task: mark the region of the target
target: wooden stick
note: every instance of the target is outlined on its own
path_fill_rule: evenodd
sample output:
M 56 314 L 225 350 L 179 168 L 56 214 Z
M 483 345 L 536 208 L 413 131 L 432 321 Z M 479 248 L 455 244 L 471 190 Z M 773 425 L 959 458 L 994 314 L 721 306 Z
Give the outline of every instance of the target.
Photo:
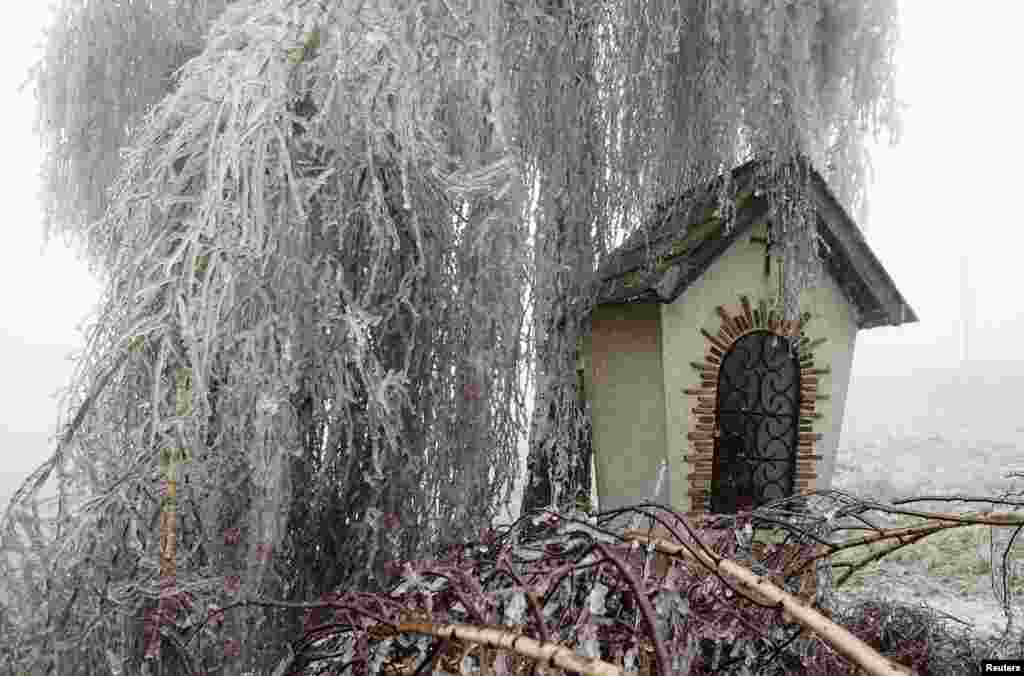
M 544 662 L 548 664 L 589 676 L 625 676 L 625 672 L 614 665 L 599 659 L 589 659 L 581 657 L 571 650 L 550 642 L 543 642 L 502 629 L 456 624 L 437 624 L 425 622 L 403 622 L 396 627 L 399 632 L 419 633 L 447 639 L 455 638 L 509 651 Z

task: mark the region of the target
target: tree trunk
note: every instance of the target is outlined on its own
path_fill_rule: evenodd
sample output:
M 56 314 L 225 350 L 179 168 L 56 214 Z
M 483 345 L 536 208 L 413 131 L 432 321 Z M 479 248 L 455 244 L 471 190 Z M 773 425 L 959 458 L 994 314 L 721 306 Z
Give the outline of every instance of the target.
M 566 119 L 557 125 L 565 134 L 555 147 L 543 149 L 537 161 L 541 179 L 541 206 L 535 241 L 536 270 L 534 320 L 536 359 L 535 396 L 522 507 L 522 513 L 549 506 L 564 510 L 572 507 L 580 495 L 590 499 L 590 453 L 588 416 L 579 396 L 576 372 L 577 347 L 587 309 L 593 266 L 593 240 L 595 179 L 593 53 L 593 21 L 581 10 L 564 8 L 562 0 L 552 0 L 547 11 L 564 24 L 566 48 L 554 48 L 547 94 L 564 102 L 558 109 L 566 112 Z

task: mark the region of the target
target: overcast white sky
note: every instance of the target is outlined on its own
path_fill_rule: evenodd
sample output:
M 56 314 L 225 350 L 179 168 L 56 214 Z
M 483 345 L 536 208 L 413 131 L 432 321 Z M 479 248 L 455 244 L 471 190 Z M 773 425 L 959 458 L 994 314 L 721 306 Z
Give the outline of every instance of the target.
M 970 4 L 905 0 L 902 6 L 904 45 L 899 55 L 901 96 L 909 103 L 904 141 L 897 149 L 879 149 L 875 155 L 877 174 L 869 223 L 863 224 L 868 240 L 922 321 L 918 325 L 864 331 L 858 341 L 844 438 L 874 427 L 919 433 L 940 421 L 928 405 L 929 382 L 948 378 L 960 359 L 955 325 L 959 314 L 960 253 L 969 254 L 971 282 L 977 297 L 977 327 L 972 336 L 971 357 L 990 362 L 990 387 L 1012 382 L 1000 373 L 1022 373 L 1019 344 L 1024 336 L 1024 304 L 1019 298 L 1024 238 L 1021 234 L 1017 164 L 1024 155 L 1018 121 L 1024 104 L 1020 80 L 1019 31 L 1024 22 L 1024 3 L 1001 0 L 979 0 Z M 76 328 L 99 298 L 99 288 L 76 258 L 55 241 L 42 256 L 38 190 L 39 145 L 32 133 L 33 104 L 30 92 L 15 92 L 31 62 L 45 16 L 45 2 L 22 2 L 0 27 L 6 57 L 0 63 L 0 98 L 5 104 L 0 133 L 4 155 L 6 226 L 0 236 L 0 498 L 15 488 L 17 480 L 50 453 L 57 412 L 54 393 L 68 382 L 73 364 L 64 357 L 82 345 Z M 993 396 L 1011 404 L 1020 399 L 1020 391 L 993 391 Z

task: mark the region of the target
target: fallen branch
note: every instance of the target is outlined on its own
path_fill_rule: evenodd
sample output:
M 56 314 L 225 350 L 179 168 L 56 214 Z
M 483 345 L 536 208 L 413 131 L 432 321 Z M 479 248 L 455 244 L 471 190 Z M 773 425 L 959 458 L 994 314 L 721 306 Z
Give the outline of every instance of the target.
M 734 561 L 724 558 L 717 560 L 698 550 L 692 553 L 685 547 L 650 537 L 635 531 L 629 531 L 623 536 L 644 544 L 652 544 L 659 552 L 680 558 L 690 563 L 708 567 L 734 580 L 739 588 L 752 600 L 758 603 L 772 603 L 781 609 L 785 620 L 797 623 L 816 634 L 839 654 L 857 665 L 871 676 L 906 676 L 914 673 L 908 669 L 886 658 L 847 630 L 788 593 Z
M 460 624 L 437 624 L 425 622 L 407 622 L 398 624 L 397 631 L 422 634 L 444 639 L 459 639 L 513 652 L 560 668 L 589 676 L 625 676 L 625 672 L 614 665 L 599 659 L 584 658 L 569 649 L 554 643 L 538 641 L 509 631 L 495 628 L 483 628 Z
M 949 496 L 935 495 L 926 495 L 918 497 L 895 499 L 890 502 L 894 505 L 899 505 L 924 502 L 981 502 L 993 504 L 1024 507 L 1024 500 L 1017 500 L 1006 497 L 1002 498 L 997 498 L 982 496 L 956 495 Z M 1012 478 L 1011 474 L 1006 475 Z
M 839 587 L 855 573 L 871 563 L 879 560 L 906 546 L 913 544 L 939 531 L 975 525 L 985 525 L 993 527 L 1008 526 L 1024 527 L 1024 518 L 1020 514 L 991 512 L 973 512 L 961 514 L 933 513 L 886 509 L 886 512 L 924 518 L 929 520 L 915 525 L 889 529 L 879 529 L 870 535 L 851 539 L 829 545 L 828 550 L 812 556 L 808 562 L 831 556 L 841 551 L 867 545 L 879 544 L 887 540 L 897 540 L 897 542 L 889 545 L 854 563 L 833 564 L 847 569 L 835 584 Z
M 925 512 L 910 510 L 889 508 L 884 510 L 888 513 L 917 517 L 936 521 L 955 522 L 967 525 L 988 525 L 995 526 L 1024 525 L 1024 516 L 1019 513 L 997 512 L 971 512 L 960 514 Z

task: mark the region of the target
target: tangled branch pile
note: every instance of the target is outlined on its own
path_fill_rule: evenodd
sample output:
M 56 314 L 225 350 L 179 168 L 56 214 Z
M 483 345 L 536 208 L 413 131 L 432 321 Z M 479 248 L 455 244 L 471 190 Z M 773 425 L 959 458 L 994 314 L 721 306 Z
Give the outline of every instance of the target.
M 835 609 L 830 601 L 831 554 L 881 541 L 894 541 L 893 551 L 943 529 L 981 523 L 1019 530 L 1024 524 L 1016 514 L 959 515 L 915 512 L 927 521 L 913 528 L 887 529 L 876 525 L 879 514 L 908 513 L 904 508 L 867 502 L 841 492 L 829 491 L 782 502 L 743 515 L 707 519 L 695 530 L 677 513 L 656 505 L 639 505 L 590 517 L 541 514 L 531 520 L 541 531 L 523 542 L 526 519 L 487 535 L 484 541 L 453 547 L 437 560 L 395 565 L 391 572 L 402 579 L 389 593 L 376 596 L 332 593 L 307 606 L 302 638 L 292 644 L 277 668 L 277 674 L 341 673 L 348 669 L 390 674 L 447 673 L 526 674 L 538 663 L 593 676 L 627 672 L 697 674 L 848 674 L 855 664 L 869 674 L 973 674 L 983 657 L 1018 657 L 1024 648 L 1002 640 L 994 644 L 952 632 L 939 615 L 925 608 L 870 601 L 852 609 Z M 760 544 L 754 524 L 774 531 L 775 544 Z M 819 583 L 809 595 L 802 583 L 812 571 Z M 634 529 L 639 524 L 666 538 L 655 540 Z M 872 530 L 868 537 L 850 537 L 850 531 Z M 625 522 L 635 527 L 621 534 Z
M 732 517 L 711 517 L 694 529 L 676 512 L 654 505 L 641 505 L 592 516 L 543 513 L 486 533 L 482 541 L 450 546 L 435 559 L 389 563 L 387 590 L 373 594 L 344 589 L 323 593 L 315 602 L 297 603 L 244 594 L 236 582 L 225 581 L 221 605 L 204 606 L 201 595 L 178 588 L 163 599 L 157 630 L 163 634 L 162 673 L 215 673 L 230 666 L 243 670 L 242 647 L 228 629 L 231 615 L 253 611 L 301 611 L 302 625 L 273 645 L 273 676 L 353 673 L 403 675 L 430 673 L 528 674 L 538 663 L 592 676 L 638 672 L 646 674 L 848 674 L 854 664 L 872 675 L 972 673 L 983 657 L 1018 655 L 1004 639 L 996 646 L 952 633 L 938 615 L 925 609 L 869 602 L 853 609 L 836 609 L 829 603 L 829 554 L 864 545 L 863 538 L 836 539 L 827 535 L 841 519 L 872 523 L 871 512 L 901 510 L 865 502 L 841 493 L 827 492 L 809 498 L 816 506 L 831 505 L 827 517 L 798 498 Z M 962 525 L 980 521 L 1020 528 L 1019 516 L 971 517 L 931 514 L 932 519 Z M 933 527 L 928 523 L 917 531 L 877 529 L 874 539 L 898 540 L 906 547 Z M 814 592 L 801 585 L 810 570 L 819 579 Z M 129 666 L 111 654 L 108 658 L 114 674 Z M 774 543 L 761 541 L 766 529 L 774 529 Z

